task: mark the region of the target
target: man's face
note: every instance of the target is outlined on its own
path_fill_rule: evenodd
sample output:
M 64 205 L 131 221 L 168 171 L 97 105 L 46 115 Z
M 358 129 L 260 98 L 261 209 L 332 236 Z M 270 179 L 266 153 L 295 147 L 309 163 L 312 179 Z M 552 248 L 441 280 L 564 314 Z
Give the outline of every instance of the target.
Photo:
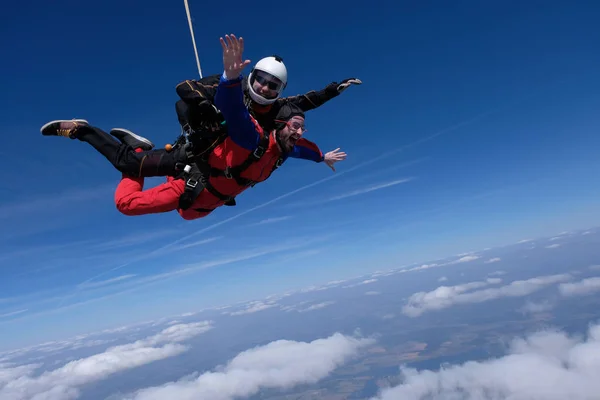
M 263 97 L 267 99 L 272 99 L 277 97 L 283 85 L 281 81 L 277 78 L 263 71 L 257 70 L 254 74 L 254 79 L 252 83 L 252 87 L 255 92 Z
M 286 123 L 285 127 L 278 132 L 279 138 L 284 151 L 288 152 L 292 150 L 297 141 L 301 138 L 304 132 L 306 131 L 305 126 L 305 121 L 303 117 L 299 116 L 294 116 Z

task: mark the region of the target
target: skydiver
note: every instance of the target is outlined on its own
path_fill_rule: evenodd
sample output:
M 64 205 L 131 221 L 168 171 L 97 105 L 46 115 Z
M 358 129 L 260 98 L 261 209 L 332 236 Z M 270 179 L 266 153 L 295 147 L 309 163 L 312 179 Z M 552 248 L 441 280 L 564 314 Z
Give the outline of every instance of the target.
M 287 84 L 288 76 L 287 69 L 281 58 L 277 56 L 271 56 L 260 59 L 253 67 L 247 79 L 242 81 L 244 101 L 254 119 L 268 132 L 275 128 L 275 118 L 280 108 L 285 104 L 293 104 L 297 106 L 304 112 L 317 108 L 338 95 L 353 84 L 362 84 L 361 79 L 353 78 L 346 79 L 339 83 L 333 82 L 320 91 L 311 91 L 303 95 L 284 97 L 280 97 Z M 227 126 L 223 124 L 223 117 L 214 103 L 214 96 L 221 75 L 213 75 L 198 80 L 185 80 L 175 87 L 180 100 L 175 103 L 179 122 L 194 146 L 194 153 L 200 156 L 206 153 L 227 136 Z
M 178 166 L 180 171 L 177 177 L 167 176 L 167 182 L 151 189 L 143 190 L 144 176 L 135 177 L 124 173 L 115 193 L 115 202 L 118 210 L 125 215 L 140 215 L 166 212 L 177 210 L 181 217 L 187 220 L 202 218 L 257 183 L 265 181 L 288 157 L 300 158 L 325 163 L 335 171 L 334 164 L 345 159 L 347 155 L 337 149 L 323 155 L 318 146 L 302 137 L 305 131 L 304 114 L 301 108 L 291 103 L 283 104 L 278 111 L 275 122 L 275 129 L 265 132 L 250 114 L 243 101 L 242 82 L 242 70 L 249 64 L 248 60 L 242 62 L 243 39 L 226 35 L 227 43 L 220 37 L 223 53 L 224 72 L 220 79 L 215 96 L 215 103 L 223 115 L 228 126 L 228 137 L 210 152 L 206 165 L 207 169 L 201 170 L 204 164 L 190 163 Z M 128 144 L 120 144 L 100 129 L 89 125 L 86 120 L 57 120 L 45 124 L 40 131 L 45 136 L 62 136 L 87 142 L 99 151 L 119 170 L 128 165 L 129 158 L 135 158 L 136 153 L 153 148 L 149 140 L 125 130 L 112 133 Z
M 356 78 L 345 79 L 341 83 L 333 82 L 320 91 L 311 91 L 302 95 L 281 98 L 281 94 L 287 85 L 288 79 L 287 69 L 281 58 L 276 55 L 260 59 L 253 67 L 247 79 L 242 80 L 242 88 L 244 95 L 244 101 L 250 113 L 264 130 L 271 131 L 275 128 L 275 120 L 281 107 L 287 104 L 296 105 L 304 112 L 317 108 L 346 90 L 349 86 L 362 84 L 361 80 Z M 212 149 L 226 137 L 228 128 L 221 113 L 214 104 L 214 98 L 221 75 L 216 74 L 197 80 L 185 80 L 177 85 L 176 90 L 181 99 L 175 103 L 178 119 L 184 131 L 188 134 L 190 151 L 196 158 L 196 162 L 205 162 Z M 177 153 L 164 154 L 170 150 L 157 149 L 152 152 L 128 158 L 127 170 L 121 172 L 140 177 L 172 175 L 173 158 L 180 159 L 183 150 L 176 145 Z M 115 128 L 110 133 L 124 143 L 140 140 L 139 136 L 125 129 Z M 154 148 L 154 144 L 144 138 L 143 150 L 148 151 Z M 235 201 L 230 201 L 225 205 L 235 205 Z M 137 159 L 141 164 L 137 165 Z
M 109 132 L 123 144 L 143 151 L 133 152 L 118 144 L 100 128 L 91 126 L 96 135 L 80 135 L 81 140 L 87 141 L 102 153 L 120 172 L 136 177 L 175 176 L 181 172 L 175 167 L 193 156 L 196 163 L 206 163 L 212 149 L 226 138 L 228 128 L 218 108 L 214 106 L 214 98 L 221 75 L 213 75 L 197 81 L 187 80 L 178 84 L 176 90 L 181 99 L 177 102 L 176 109 L 180 123 L 189 136 L 190 141 L 184 149 L 181 142 L 174 147 L 169 145 L 164 148 L 156 149 L 151 141 L 126 129 L 114 128 Z M 254 65 L 247 79 L 241 80 L 245 104 L 256 121 L 267 131 L 272 131 L 275 127 L 275 120 L 281 107 L 287 104 L 295 105 L 305 112 L 316 108 L 338 95 L 353 84 L 363 84 L 358 78 L 346 79 L 340 83 L 333 82 L 319 92 L 311 91 L 303 95 L 280 98 L 288 80 L 287 68 L 279 56 L 264 57 Z M 229 199 L 225 205 L 232 206 L 236 204 L 235 199 Z M 324 161 L 333 168 L 328 159 Z

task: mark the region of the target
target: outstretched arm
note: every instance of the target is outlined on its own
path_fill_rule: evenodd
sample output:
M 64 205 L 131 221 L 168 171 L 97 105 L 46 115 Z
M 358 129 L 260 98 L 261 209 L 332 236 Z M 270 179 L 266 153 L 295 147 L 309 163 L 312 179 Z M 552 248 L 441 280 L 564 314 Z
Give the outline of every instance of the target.
M 324 161 L 324 156 L 319 147 L 314 143 L 304 138 L 299 138 L 289 155 L 289 157 L 304 159 L 317 162 L 321 162 Z
M 283 98 L 282 101 L 288 101 L 298 106 L 305 112 L 319 107 L 328 101 L 337 96 L 343 91 L 353 84 L 362 84 L 362 80 L 355 78 L 348 78 L 339 83 L 333 82 L 328 85 L 323 89 L 319 91 L 310 91 L 302 95 L 292 96 Z
M 347 156 L 345 152 L 340 152 L 340 147 L 323 155 L 318 146 L 314 143 L 307 140 L 308 139 L 300 138 L 288 156 L 296 158 L 305 159 L 317 162 L 323 162 L 335 172 L 334 163 L 345 160 Z
M 257 147 L 259 139 L 259 135 L 247 109 L 243 100 L 243 93 L 241 83 L 242 79 L 241 72 L 250 62 L 250 60 L 242 61 L 243 45 L 244 47 L 243 38 L 238 39 L 233 35 L 226 35 L 227 45 L 222 37 L 220 40 L 223 50 L 223 55 L 224 73 L 220 78 L 215 98 L 215 106 L 220 110 L 228 125 L 228 135 L 236 144 L 249 150 L 253 150 Z

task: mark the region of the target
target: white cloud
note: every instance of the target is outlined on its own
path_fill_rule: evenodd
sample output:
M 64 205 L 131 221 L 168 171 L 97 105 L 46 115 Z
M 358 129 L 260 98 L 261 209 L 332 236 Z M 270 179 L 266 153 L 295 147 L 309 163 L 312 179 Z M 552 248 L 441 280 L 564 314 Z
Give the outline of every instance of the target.
M 438 280 L 438 282 L 443 282 L 448 280 L 448 278 L 444 276 L 442 278 L 441 276 Z
M 316 304 L 312 305 L 305 309 L 301 310 L 298 311 L 300 312 L 307 312 L 316 310 L 324 308 L 330 305 L 335 304 L 335 301 L 325 301 L 327 302 L 323 302 Z
M 551 310 L 554 306 L 549 301 L 537 302 L 528 301 L 519 311 L 525 314 L 533 314 L 546 312 Z
M 123 398 L 135 400 L 160 400 L 167 399 L 190 400 L 195 399 L 230 400 L 256 394 L 259 390 L 269 388 L 288 389 L 301 384 L 309 384 L 318 382 L 358 353 L 359 349 L 372 343 L 373 339 L 358 339 L 337 333 L 329 337 L 306 343 L 287 340 L 279 340 L 263 346 L 253 348 L 239 354 L 226 365 L 214 372 L 206 372 L 194 379 L 185 378 L 179 381 L 140 390 Z
M 441 286 L 434 290 L 429 292 L 418 292 L 411 295 L 407 303 L 402 310 L 404 314 L 412 317 L 417 316 L 428 310 L 437 310 L 449 307 L 456 303 L 462 293 L 475 289 L 483 287 L 496 282 L 497 278 L 489 278 L 485 281 L 472 282 L 453 286 Z
M 232 316 L 248 314 L 257 312 L 265 310 L 277 306 L 277 304 L 272 302 L 253 301 L 247 304 L 245 309 L 237 311 L 229 312 L 225 312 L 222 314 L 228 314 Z
M 390 271 L 377 271 L 371 274 L 371 277 L 379 277 L 390 276 L 396 274 L 397 272 L 393 270 L 388 270 Z
M 441 267 L 474 261 L 480 258 L 480 256 L 469 254 L 471 255 L 464 255 L 469 253 L 465 253 L 457 255 L 461 258 L 448 262 L 439 264 L 437 263 L 423 264 L 419 266 L 408 269 L 398 271 L 398 273 L 410 272 L 415 271 L 419 271 L 436 267 Z
M 188 312 L 180 314 L 181 317 L 189 317 L 194 315 L 198 313 L 196 312 Z
M 346 282 L 348 280 L 333 280 L 335 281 L 331 281 L 326 284 L 327 286 L 331 286 L 334 287 Z
M 123 326 L 95 332 L 80 334 L 76 336 L 62 340 L 49 341 L 25 347 L 0 352 L 0 355 L 5 356 L 6 359 L 13 359 L 16 357 L 23 356 L 28 353 L 36 352 L 41 353 L 55 353 L 67 349 L 77 349 L 96 346 L 116 341 L 118 338 L 110 338 L 104 337 L 100 339 L 93 338 L 99 336 L 125 332 L 126 331 L 131 332 L 140 331 L 143 327 L 152 323 L 152 321 L 148 322 L 137 323 L 129 326 Z
M 564 283 L 559 286 L 559 292 L 564 296 L 570 296 L 585 295 L 600 291 L 600 277 L 592 277 L 577 282 L 569 283 Z
M 452 262 L 451 262 L 447 264 L 455 264 L 459 263 L 470 262 L 478 259 L 481 257 L 474 255 L 470 255 L 462 257 L 461 258 Z
M 492 258 L 484 262 L 487 264 L 488 263 L 493 263 L 501 261 L 501 258 L 497 257 L 493 258 Z
M 560 400 L 569 399 L 588 400 L 597 399 L 600 388 L 600 324 L 590 327 L 586 340 L 576 337 L 569 337 L 565 333 L 551 330 L 537 332 L 523 339 L 516 339 L 511 343 L 507 356 L 483 361 L 469 361 L 459 365 L 444 366 L 438 371 L 424 370 L 420 371 L 402 366 L 401 371 L 402 384 L 382 390 L 373 400 L 424 400 L 429 399 L 452 400 L 456 399 L 473 400 Z
M 439 264 L 435 263 L 431 263 L 433 264 L 424 264 L 420 266 L 412 268 L 407 270 L 407 272 L 412 271 L 416 271 L 428 269 L 439 266 Z M 441 265 L 445 265 L 447 264 L 443 264 Z
M 488 285 L 500 283 L 502 279 L 496 278 L 489 278 L 485 281 L 481 282 L 474 282 L 450 287 L 442 286 L 430 292 L 419 292 L 412 295 L 402 310 L 404 314 L 412 317 L 416 317 L 427 311 L 444 309 L 457 304 L 477 303 L 491 300 L 503 297 L 519 297 L 528 295 L 543 288 L 543 287 L 571 279 L 571 276 L 567 274 L 544 276 L 524 280 L 514 281 L 507 285 L 496 288 L 489 288 L 466 293 L 469 290 L 481 288 Z
M 307 300 L 293 305 L 281 306 L 279 310 L 286 312 L 296 311 L 299 312 L 308 312 L 321 309 L 336 303 L 335 301 L 328 301 L 317 303 L 307 307 L 305 305 L 311 302 Z
M 280 307 L 281 311 L 289 312 L 292 311 L 297 311 L 299 307 L 310 302 L 310 301 L 306 300 L 308 301 L 303 301 L 299 303 L 291 305 L 283 306 Z
M 373 283 L 378 281 L 378 279 L 368 279 L 357 283 L 344 286 L 342 287 L 345 288 L 351 288 L 367 284 Z
M 546 246 L 545 247 L 549 249 L 556 248 L 560 247 L 562 245 L 557 243 L 555 244 L 554 244 Z
M 38 368 L 42 366 L 42 364 L 31 364 L 15 366 L 11 364 L 4 364 L 0 363 L 0 388 L 5 384 L 9 382 L 22 376 L 28 375 L 34 372 Z M 0 397 L 2 393 L 0 390 Z
M 33 366 L 23 366 L 19 377 L 15 377 L 13 369 L 13 378 L 0 387 L 0 399 L 21 400 L 28 399 L 63 400 L 77 399 L 80 394 L 78 387 L 93 382 L 104 379 L 115 373 L 150 363 L 154 361 L 174 356 L 186 351 L 187 347 L 179 343 L 212 329 L 212 323 L 208 321 L 171 326 L 157 334 L 132 343 L 108 348 L 105 352 L 70 362 L 59 368 L 51 371 L 47 371 L 36 377 L 32 376 Z M 152 346 L 163 345 L 160 347 Z
M 490 276 L 498 276 L 505 275 L 506 273 L 505 271 L 499 270 L 497 271 L 495 271 L 488 274 Z
M 368 291 L 364 293 L 366 294 L 364 295 L 377 295 L 381 294 L 381 292 L 375 291 Z

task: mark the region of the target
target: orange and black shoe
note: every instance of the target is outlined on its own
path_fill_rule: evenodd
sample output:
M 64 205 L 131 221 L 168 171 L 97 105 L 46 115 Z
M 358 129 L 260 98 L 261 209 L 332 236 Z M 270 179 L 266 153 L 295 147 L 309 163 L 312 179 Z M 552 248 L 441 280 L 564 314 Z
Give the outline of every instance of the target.
M 71 139 L 75 139 L 78 128 L 85 126 L 89 126 L 88 121 L 81 119 L 74 119 L 72 120 L 56 120 L 46 123 L 41 129 L 41 133 L 46 136 L 60 136 L 67 137 Z

